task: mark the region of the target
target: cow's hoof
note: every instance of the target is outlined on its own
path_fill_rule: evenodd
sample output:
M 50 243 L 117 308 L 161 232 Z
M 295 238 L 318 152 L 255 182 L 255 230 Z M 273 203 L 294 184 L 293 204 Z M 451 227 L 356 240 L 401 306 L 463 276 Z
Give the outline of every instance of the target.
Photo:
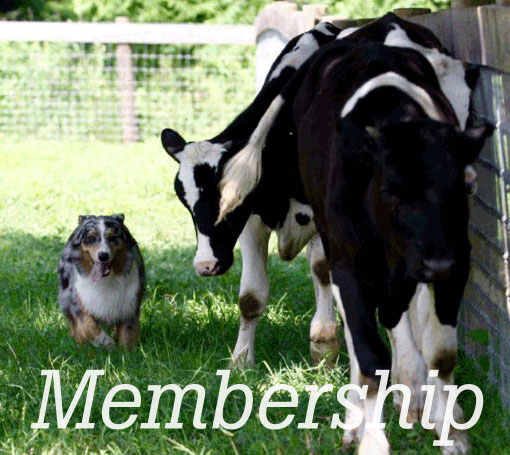
M 359 445 L 358 451 L 358 455 L 390 455 L 390 447 L 384 432 L 382 431 L 365 431 Z
M 350 447 L 354 445 L 358 438 L 356 429 L 352 430 L 344 430 L 344 431 L 342 439 L 342 448 L 345 450 L 349 449 Z
M 407 419 L 407 423 L 414 424 L 420 422 L 422 418 L 423 410 L 418 406 L 414 408 L 410 408 L 408 412 Z
M 407 413 L 406 422 L 412 424 L 420 422 L 422 418 L 423 410 L 423 405 L 418 399 L 418 401 L 412 399 Z M 394 406 L 400 417 L 402 410 L 402 401 L 403 399 L 401 393 L 393 393 L 393 400 Z
M 338 356 L 340 349 L 338 338 L 336 321 L 332 322 L 312 321 L 310 332 L 310 346 L 311 360 L 313 365 L 318 365 L 324 358 L 326 361 L 326 365 L 330 367 L 334 365 Z
M 318 342 L 312 341 L 310 343 L 310 347 L 311 361 L 313 365 L 318 365 L 324 359 L 327 367 L 331 368 L 335 365 L 340 349 L 339 343 L 337 338 L 331 340 Z
M 470 453 L 470 446 L 467 433 L 464 431 L 460 431 L 455 429 L 451 429 L 449 437 L 450 441 L 452 438 L 454 441 L 452 446 L 443 447 L 442 451 L 442 455 L 466 455 Z
M 239 354 L 241 355 L 233 355 L 229 363 L 229 369 L 244 370 L 254 368 L 255 364 L 255 360 L 253 356 L 249 356 L 244 353 Z

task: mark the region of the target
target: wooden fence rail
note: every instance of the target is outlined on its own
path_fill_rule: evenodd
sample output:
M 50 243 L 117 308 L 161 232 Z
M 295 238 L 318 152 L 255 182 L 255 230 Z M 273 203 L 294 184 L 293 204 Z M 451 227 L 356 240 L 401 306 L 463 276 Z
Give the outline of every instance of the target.
M 197 24 L 177 24 L 112 22 L 98 23 L 68 22 L 32 22 L 0 21 L 0 41 L 43 41 L 56 42 L 99 43 L 160 44 L 238 44 L 251 45 L 255 44 L 254 27 L 249 25 L 219 25 Z
M 32 42 L 45 43 L 71 43 L 99 45 L 107 45 L 114 49 L 115 61 L 114 65 L 117 78 L 117 93 L 112 93 L 109 99 L 112 104 L 118 99 L 118 109 L 114 107 L 113 112 L 120 113 L 121 136 L 124 143 L 135 142 L 141 138 L 138 120 L 141 114 L 136 109 L 136 77 L 137 69 L 134 61 L 137 57 L 133 52 L 134 47 L 146 46 L 144 52 L 151 52 L 150 46 L 159 45 L 176 45 L 180 46 L 207 45 L 218 47 L 232 45 L 253 47 L 255 43 L 254 27 L 247 25 L 170 24 L 140 23 L 131 23 L 125 18 L 119 18 L 113 23 L 51 22 L 27 22 L 5 21 L 0 22 L 0 43 Z M 183 56 L 182 65 L 189 65 L 191 55 Z M 72 51 L 85 58 L 86 53 L 81 46 L 79 51 Z M 185 77 L 186 67 L 174 69 Z M 200 92 L 190 87 L 190 91 Z M 30 81 L 29 86 L 34 86 Z

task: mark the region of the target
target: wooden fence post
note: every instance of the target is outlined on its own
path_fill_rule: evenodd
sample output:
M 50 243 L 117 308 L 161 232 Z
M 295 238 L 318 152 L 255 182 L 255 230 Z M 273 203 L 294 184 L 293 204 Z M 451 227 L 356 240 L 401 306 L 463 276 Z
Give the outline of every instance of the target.
M 131 47 L 129 43 L 119 43 L 116 49 L 118 80 L 118 84 L 121 106 L 122 137 L 125 144 L 136 142 L 138 138 L 138 134 L 136 121 L 135 100 L 135 83 L 133 71 L 132 52 Z M 125 23 L 129 22 L 128 17 L 117 17 L 115 23 Z

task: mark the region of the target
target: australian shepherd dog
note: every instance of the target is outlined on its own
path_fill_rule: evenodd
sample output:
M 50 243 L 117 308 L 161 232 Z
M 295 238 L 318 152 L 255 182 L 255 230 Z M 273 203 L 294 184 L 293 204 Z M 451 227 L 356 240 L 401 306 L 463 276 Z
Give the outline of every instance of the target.
M 112 348 L 116 345 L 114 339 L 105 332 L 104 327 L 112 327 L 119 346 L 132 350 L 137 344 L 139 332 L 139 310 L 145 286 L 145 274 L 143 260 L 136 242 L 124 224 L 124 214 L 107 216 L 96 216 L 88 215 L 79 217 L 78 225 L 69 238 L 64 248 L 59 264 L 59 291 L 58 298 L 60 306 L 69 323 L 72 335 L 78 344 L 90 342 L 96 347 Z

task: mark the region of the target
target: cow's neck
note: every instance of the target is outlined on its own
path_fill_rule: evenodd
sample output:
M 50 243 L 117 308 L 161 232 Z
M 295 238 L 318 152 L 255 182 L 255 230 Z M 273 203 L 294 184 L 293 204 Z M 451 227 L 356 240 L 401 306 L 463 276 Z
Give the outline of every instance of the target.
M 210 141 L 216 143 L 224 143 L 230 141 L 243 143 L 240 148 L 242 148 L 248 140 L 251 134 L 257 126 L 261 118 L 281 88 L 281 81 L 276 79 L 267 83 L 257 95 L 252 104 L 242 112 L 221 132 Z

